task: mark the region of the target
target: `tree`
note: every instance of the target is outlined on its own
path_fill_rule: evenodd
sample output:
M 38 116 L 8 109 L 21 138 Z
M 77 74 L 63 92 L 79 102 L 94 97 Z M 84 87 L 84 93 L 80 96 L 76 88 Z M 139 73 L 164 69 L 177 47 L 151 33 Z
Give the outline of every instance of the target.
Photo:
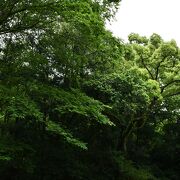
M 106 12 L 105 8 L 110 8 L 105 1 L 106 5 L 98 2 L 90 1 L 40 1 L 26 2 L 18 0 L 16 1 L 2 1 L 0 10 L 2 17 L 0 24 L 0 32 L 2 40 L 0 62 L 1 66 L 0 71 L 1 76 L 0 83 L 1 88 L 0 111 L 0 141 L 1 147 L 0 156 L 2 169 L 1 173 L 5 180 L 13 176 L 14 179 L 30 177 L 28 178 L 45 178 L 45 172 L 42 170 L 48 165 L 43 163 L 48 158 L 47 153 L 50 150 L 52 138 L 57 146 L 65 144 L 69 147 L 73 145 L 82 149 L 87 149 L 86 138 L 82 137 L 82 141 L 80 134 L 90 127 L 99 124 L 102 126 L 114 124 L 102 113 L 109 107 L 100 102 L 89 97 L 78 88 L 81 81 L 90 69 L 91 53 L 96 52 L 99 39 L 103 40 L 102 33 L 106 33 L 104 26 L 105 19 L 101 16 Z M 47 148 L 45 144 L 49 144 Z M 40 171 L 36 170 L 40 167 Z M 40 157 L 37 160 L 36 156 Z M 96 38 L 97 40 L 93 43 Z
M 177 151 L 179 147 L 178 125 L 179 121 L 179 48 L 174 41 L 164 42 L 159 35 L 154 34 L 149 38 L 134 34 L 129 35 L 129 43 L 125 43 L 120 39 L 115 37 L 105 29 L 105 22 L 114 16 L 120 1 L 100 0 L 78 0 L 74 1 L 68 0 L 15 1 L 3 0 L 0 4 L 0 95 L 0 175 L 1 179 L 18 179 L 41 179 L 45 180 L 58 179 L 83 180 L 81 179 L 106 180 L 130 179 L 134 180 L 161 179 L 179 179 Z M 167 167 L 171 163 L 171 168 Z

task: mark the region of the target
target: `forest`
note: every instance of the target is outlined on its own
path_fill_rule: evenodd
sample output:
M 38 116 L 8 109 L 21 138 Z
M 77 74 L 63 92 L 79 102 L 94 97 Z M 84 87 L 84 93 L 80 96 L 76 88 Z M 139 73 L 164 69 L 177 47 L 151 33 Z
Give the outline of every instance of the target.
M 121 0 L 0 0 L 0 180 L 7 180 L 180 180 L 180 59 L 180 49 L 175 40 L 165 41 L 160 35 L 155 33 L 147 37 L 132 32 L 128 37 L 128 42 L 114 36 L 106 27 L 106 23 L 112 20 L 121 4 Z

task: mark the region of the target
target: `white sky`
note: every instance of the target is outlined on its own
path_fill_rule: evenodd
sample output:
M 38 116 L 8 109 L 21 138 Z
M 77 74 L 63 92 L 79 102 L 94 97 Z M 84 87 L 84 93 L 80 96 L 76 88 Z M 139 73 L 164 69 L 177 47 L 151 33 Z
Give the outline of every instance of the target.
M 144 36 L 144 35 L 149 37 L 152 33 L 156 33 L 160 35 L 163 39 L 167 41 L 173 39 L 175 39 L 179 46 L 180 46 L 180 0 L 122 0 L 118 12 L 116 16 L 116 21 L 111 23 L 111 25 L 107 25 L 108 29 L 109 29 L 117 36 L 125 40 L 127 40 L 127 36 L 132 32 L 137 33 Z

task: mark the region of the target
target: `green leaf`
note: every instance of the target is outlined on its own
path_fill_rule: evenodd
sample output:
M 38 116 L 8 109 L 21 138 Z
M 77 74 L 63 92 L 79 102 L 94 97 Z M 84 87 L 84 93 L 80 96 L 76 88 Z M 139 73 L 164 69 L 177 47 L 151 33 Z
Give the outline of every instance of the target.
M 66 141 L 71 144 L 79 147 L 85 150 L 87 150 L 87 146 L 86 143 L 83 142 L 73 137 L 73 135 L 69 132 L 63 128 L 58 124 L 51 121 L 48 121 L 47 124 L 46 130 L 58 135 L 62 136 L 65 140 Z

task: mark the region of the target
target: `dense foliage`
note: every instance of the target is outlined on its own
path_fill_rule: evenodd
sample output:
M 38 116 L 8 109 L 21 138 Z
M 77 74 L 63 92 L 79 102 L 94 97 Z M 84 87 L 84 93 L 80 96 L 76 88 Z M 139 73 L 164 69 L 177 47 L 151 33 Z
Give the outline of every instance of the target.
M 159 35 L 154 34 L 148 38 L 133 33 L 129 35 L 129 42 L 125 43 L 111 34 L 105 27 L 106 21 L 113 18 L 120 1 L 106 0 L 37 0 L 29 1 L 15 0 L 0 0 L 0 7 L 0 179 L 5 180 L 64 180 L 68 179 L 79 180 L 180 180 L 180 155 L 180 125 L 180 50 L 175 41 L 165 42 Z

